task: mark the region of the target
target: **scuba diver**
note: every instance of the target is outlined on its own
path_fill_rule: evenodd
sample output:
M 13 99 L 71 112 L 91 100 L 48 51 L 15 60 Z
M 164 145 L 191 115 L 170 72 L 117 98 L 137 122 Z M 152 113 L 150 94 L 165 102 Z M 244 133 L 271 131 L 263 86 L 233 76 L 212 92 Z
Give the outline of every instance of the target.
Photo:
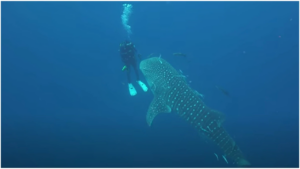
M 140 86 L 143 90 L 145 92 L 147 92 L 148 88 L 147 87 L 144 83 L 140 81 L 139 76 L 136 58 L 136 56 L 135 56 L 137 51 L 134 44 L 127 40 L 120 44 L 120 50 L 119 48 L 120 55 L 122 60 L 125 65 L 122 70 L 122 71 L 126 70 L 127 72 L 127 76 L 129 91 L 130 95 L 133 96 L 137 94 L 137 92 L 133 85 L 132 84 L 130 75 L 131 71 L 131 66 L 132 66 L 136 75 L 137 81 Z M 141 61 L 141 55 L 137 54 L 137 55 Z

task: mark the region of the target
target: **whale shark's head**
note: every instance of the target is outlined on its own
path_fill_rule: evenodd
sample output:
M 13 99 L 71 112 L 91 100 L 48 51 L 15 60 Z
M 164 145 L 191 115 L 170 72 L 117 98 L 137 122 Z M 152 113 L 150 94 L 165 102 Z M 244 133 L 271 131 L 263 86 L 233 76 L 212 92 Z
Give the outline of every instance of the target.
M 154 95 L 158 94 L 162 94 L 158 92 L 162 92 L 165 91 L 168 86 L 170 85 L 171 81 L 174 76 L 180 76 L 179 72 L 173 68 L 170 64 L 163 59 L 159 57 L 153 57 L 144 60 L 140 62 L 140 69 L 145 77 L 150 88 Z
M 147 59 L 140 62 L 140 69 L 145 77 L 149 85 L 153 85 L 153 81 L 160 77 L 159 76 L 161 69 L 160 67 L 163 66 L 160 61 L 161 61 L 161 59 L 157 57 L 153 57 L 148 59 Z

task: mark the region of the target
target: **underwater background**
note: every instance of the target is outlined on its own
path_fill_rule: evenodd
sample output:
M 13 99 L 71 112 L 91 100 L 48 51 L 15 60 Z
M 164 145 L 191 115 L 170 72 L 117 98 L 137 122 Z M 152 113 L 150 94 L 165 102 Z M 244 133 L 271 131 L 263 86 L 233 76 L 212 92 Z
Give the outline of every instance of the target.
M 228 165 L 221 157 L 222 153 L 209 139 L 201 137 L 194 128 L 176 114 L 163 113 L 155 118 L 151 127 L 147 126 L 146 113 L 153 97 L 151 91 L 145 92 L 134 82 L 138 94 L 133 97 L 129 95 L 125 72 L 121 70 L 123 66 L 118 49 L 121 42 L 129 37 L 122 24 L 121 18 L 124 2 L 1 2 L 1 13 L 2 104 L 1 113 L 1 162 L 2 167 L 235 167 L 230 160 Z M 130 39 L 135 45 L 144 59 L 152 53 L 165 59 L 177 69 L 182 71 L 191 87 L 204 95 L 203 101 L 210 107 L 225 114 L 224 126 L 239 146 L 252 167 L 299 167 L 299 2 L 129 2 L 133 7 L 128 23 L 131 27 Z M 175 51 L 184 53 L 188 57 L 174 56 Z M 146 81 L 140 71 L 141 81 Z M 215 157 L 214 153 L 219 154 L 219 160 Z

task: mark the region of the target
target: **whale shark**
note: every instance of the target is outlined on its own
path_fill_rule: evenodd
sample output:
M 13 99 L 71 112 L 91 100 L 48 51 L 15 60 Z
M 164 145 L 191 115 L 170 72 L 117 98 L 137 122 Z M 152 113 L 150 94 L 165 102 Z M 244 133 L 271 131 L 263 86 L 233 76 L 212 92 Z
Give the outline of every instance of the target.
M 220 112 L 212 109 L 206 106 L 196 91 L 189 86 L 186 81 L 184 76 L 183 76 L 165 60 L 160 57 L 151 57 L 140 62 L 140 69 L 142 72 L 154 97 L 148 109 L 146 117 L 147 124 L 150 126 L 157 115 L 161 113 L 176 113 L 197 129 L 197 131 L 204 135 L 214 142 L 224 153 L 223 159 L 228 163 L 226 157 L 232 160 L 234 164 L 241 167 L 251 165 L 246 159 L 238 146 L 222 125 L 225 116 Z

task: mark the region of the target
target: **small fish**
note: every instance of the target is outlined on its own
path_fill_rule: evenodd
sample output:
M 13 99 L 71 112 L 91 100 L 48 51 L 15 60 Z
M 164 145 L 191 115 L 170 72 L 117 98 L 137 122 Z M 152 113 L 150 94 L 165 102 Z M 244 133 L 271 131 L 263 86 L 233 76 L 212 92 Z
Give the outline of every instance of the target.
M 159 56 L 159 61 L 162 65 L 161 57 L 161 53 Z
M 229 97 L 230 97 L 229 93 L 224 89 L 218 86 L 214 86 L 219 90 L 225 95 Z
M 179 77 L 186 78 L 186 76 L 182 75 L 177 75 L 174 77 Z
M 186 57 L 186 54 L 180 53 L 173 53 L 173 56 L 181 56 Z
M 204 99 L 204 95 L 195 90 L 193 91 L 198 95 L 203 99 Z
M 218 156 L 215 152 L 214 155 L 216 156 L 217 160 L 219 160 Z
M 226 163 L 228 164 L 228 162 L 225 156 L 223 154 L 222 156 L 223 158 Z

